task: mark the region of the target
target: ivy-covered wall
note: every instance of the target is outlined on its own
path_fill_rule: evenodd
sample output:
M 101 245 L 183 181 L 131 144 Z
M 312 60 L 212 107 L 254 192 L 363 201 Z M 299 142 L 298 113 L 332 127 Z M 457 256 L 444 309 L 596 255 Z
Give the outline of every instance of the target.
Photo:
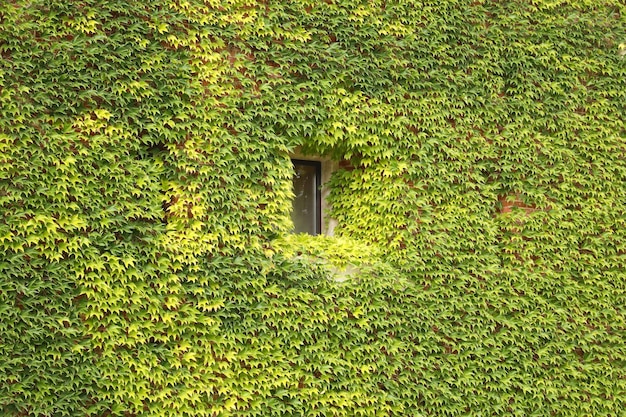
M 2 416 L 503 416 L 619 416 L 626 406 L 626 8 L 622 0 L 405 0 L 401 1 L 111 0 L 13 0 L 0 3 L 0 408 Z M 288 155 L 296 148 L 350 162 L 330 182 L 336 238 L 290 236 L 291 166 Z

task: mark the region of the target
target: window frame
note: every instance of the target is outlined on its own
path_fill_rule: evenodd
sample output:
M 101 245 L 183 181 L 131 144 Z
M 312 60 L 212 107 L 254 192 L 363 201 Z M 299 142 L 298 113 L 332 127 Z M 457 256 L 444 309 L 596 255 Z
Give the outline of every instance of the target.
M 314 204 L 315 208 L 314 231 L 313 235 L 319 235 L 323 233 L 322 210 L 323 210 L 322 197 L 322 184 L 323 162 L 319 160 L 313 160 L 301 159 L 297 157 L 291 157 L 290 159 L 294 168 L 294 176 L 295 174 L 295 166 L 300 165 L 314 167 L 315 169 L 315 199 Z M 295 232 L 298 233 L 306 233 L 304 232 Z
M 328 214 L 333 210 L 328 200 L 330 193 L 330 188 L 328 185 L 331 179 L 332 174 L 340 169 L 340 163 L 327 156 L 302 152 L 301 147 L 297 147 L 286 155 L 291 160 L 313 161 L 321 163 L 321 184 L 320 188 L 321 198 L 320 196 L 321 208 L 320 212 L 321 220 L 321 235 L 333 236 L 335 227 L 339 224 L 336 219 L 333 218 Z

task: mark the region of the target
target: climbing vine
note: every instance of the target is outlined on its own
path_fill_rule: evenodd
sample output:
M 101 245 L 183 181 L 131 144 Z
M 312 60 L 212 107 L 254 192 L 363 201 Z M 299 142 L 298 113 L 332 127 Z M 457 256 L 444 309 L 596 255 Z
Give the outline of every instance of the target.
M 152 0 L 140 2 L 110 1 L 15 0 L 0 3 L 0 409 L 5 416 L 392 416 L 483 416 L 488 415 L 617 416 L 626 407 L 626 57 L 626 8 L 621 0 L 277 1 Z M 343 161 L 328 184 L 336 237 L 292 236 L 290 220 L 292 167 L 288 154 L 300 151 Z

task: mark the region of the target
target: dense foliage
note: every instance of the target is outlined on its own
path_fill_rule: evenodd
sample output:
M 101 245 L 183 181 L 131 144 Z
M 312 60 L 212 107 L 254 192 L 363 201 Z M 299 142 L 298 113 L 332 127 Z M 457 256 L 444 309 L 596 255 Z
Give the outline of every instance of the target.
M 626 407 L 626 8 L 622 0 L 282 0 L 170 0 L 122 1 L 13 0 L 0 2 L 0 408 L 2 416 L 356 416 L 501 416 L 618 416 Z M 291 192 L 289 152 L 296 148 L 350 162 L 331 179 L 333 215 L 338 221 L 335 238 L 288 237 Z

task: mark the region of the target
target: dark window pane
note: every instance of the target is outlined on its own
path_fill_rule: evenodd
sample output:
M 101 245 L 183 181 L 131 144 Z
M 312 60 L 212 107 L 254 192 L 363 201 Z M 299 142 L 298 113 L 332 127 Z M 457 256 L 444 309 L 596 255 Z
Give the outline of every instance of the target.
M 295 197 L 293 201 L 292 218 L 294 225 L 294 231 L 297 233 L 308 233 L 314 235 L 320 233 L 321 219 L 320 191 L 321 163 L 313 161 L 307 161 L 293 160 L 294 169 L 293 186 Z

